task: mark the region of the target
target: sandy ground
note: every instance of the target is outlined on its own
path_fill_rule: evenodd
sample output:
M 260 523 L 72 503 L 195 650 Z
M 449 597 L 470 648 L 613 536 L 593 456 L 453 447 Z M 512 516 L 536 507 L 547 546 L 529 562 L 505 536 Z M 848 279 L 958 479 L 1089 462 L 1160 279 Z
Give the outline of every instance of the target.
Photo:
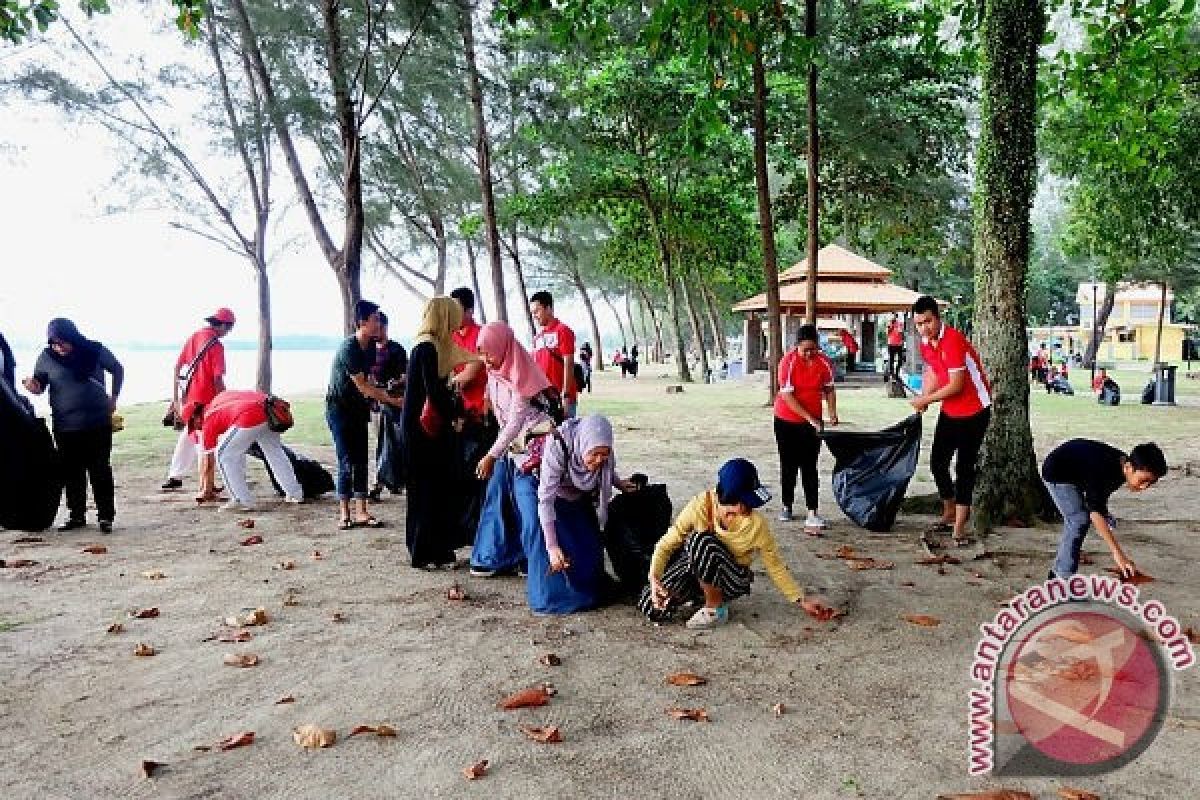
M 978 627 L 1003 600 L 1044 574 L 1057 536 L 1054 529 L 1004 531 L 987 545 L 1002 556 L 937 570 L 916 565 L 921 517 L 902 518 L 893 533 L 878 535 L 856 529 L 827 502 L 823 509 L 835 523 L 825 539 L 805 538 L 798 524 L 774 525 L 785 556 L 803 585 L 820 590 L 849 613 L 837 623 L 815 623 L 784 602 L 760 571 L 752 595 L 736 602 L 729 626 L 708 634 L 648 625 L 628 606 L 560 619 L 530 615 L 519 579 L 474 580 L 464 572 L 429 574 L 406 567 L 402 498 L 389 498 L 377 511 L 387 529 L 337 532 L 332 500 L 291 509 L 270 502 L 248 532 L 232 516 L 194 507 L 189 494 L 157 491 L 169 447 L 156 459 L 129 457 L 118 463 L 120 527 L 107 538 L 96 531 L 40 534 L 44 541 L 17 545 L 18 532 L 0 532 L 0 557 L 36 559 L 36 567 L 0 570 L 0 727 L 4 738 L 0 798 L 532 797 L 919 798 L 1001 785 L 966 776 L 966 675 Z M 617 424 L 620 463 L 668 482 L 676 508 L 707 484 L 720 458 L 737 453 L 756 459 L 775 484 L 774 446 L 760 397 L 734 387 L 689 387 L 677 406 L 665 399 L 662 381 L 621 382 L 609 377 L 598 385 Z M 1175 470 L 1149 501 L 1119 493 L 1114 505 L 1128 549 L 1156 582 L 1145 589 L 1188 625 L 1200 620 L 1194 568 L 1200 549 L 1196 479 Z M 1135 764 L 1103 778 L 1071 780 L 1108 798 L 1193 797 L 1200 719 L 1196 674 L 1177 675 L 1170 718 L 1159 738 Z M 245 645 L 207 641 L 225 616 L 264 607 L 271 618 Z M 495 708 L 502 696 L 545 680 L 559 691 L 545 708 L 508 712 Z M 895 563 L 893 571 L 852 572 L 840 561 L 815 558 L 842 543 Z M 292 728 L 310 722 L 338 731 L 338 742 L 328 750 L 303 751 L 292 742 Z M 241 731 L 255 731 L 254 744 L 223 753 L 193 750 Z M 525 724 L 561 726 L 562 744 L 533 744 L 518 729 Z M 845 394 L 843 418 L 883 402 L 874 388 Z M 667 673 L 691 670 L 709 678 L 706 686 L 678 689 L 664 684 Z M 711 723 L 676 721 L 663 712 L 670 706 L 705 707 Z M 353 725 L 394 725 L 397 738 L 345 737 Z M 1004 782 L 1050 798 L 1063 780 L 1031 779 Z M 255 652 L 262 662 L 249 670 L 221 664 L 230 652 Z M 1174 463 L 1194 456 L 1195 439 L 1182 436 L 1167 447 Z M 461 770 L 482 758 L 492 763 L 487 777 L 468 784 Z M 908 612 L 937 615 L 943 624 L 922 629 L 899 619 Z M 149 780 L 139 774 L 143 758 L 169 764 Z M 152 606 L 162 610 L 156 619 L 130 619 L 127 611 Z M 469 597 L 452 603 L 445 590 L 457 580 Z M 931 490 L 924 457 L 914 492 Z M 1106 566 L 1102 545 L 1093 537 L 1086 548 Z M 132 655 L 142 641 L 159 651 L 153 658 Z M 553 651 L 562 666 L 542 667 L 537 657 Z M 91 556 L 80 549 L 101 540 L 109 552 Z M 238 545 L 251 532 L 264 537 L 260 546 Z M 821 461 L 825 497 L 831 458 Z M 328 447 L 304 448 L 328 461 Z M 124 623 L 124 633 L 104 632 L 114 622 Z

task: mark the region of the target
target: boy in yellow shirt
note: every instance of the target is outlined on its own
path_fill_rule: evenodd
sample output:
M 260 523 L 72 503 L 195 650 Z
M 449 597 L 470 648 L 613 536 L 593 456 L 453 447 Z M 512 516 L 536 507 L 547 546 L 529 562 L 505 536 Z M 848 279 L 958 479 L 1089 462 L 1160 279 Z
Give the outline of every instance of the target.
M 638 609 L 654 622 L 666 621 L 682 606 L 688 603 L 702 606 L 687 622 L 687 628 L 707 630 L 728 621 L 728 601 L 749 593 L 753 576 L 750 566 L 756 553 L 760 553 L 769 577 L 788 601 L 798 603 L 808 613 L 818 617 L 825 607 L 817 597 L 806 598 L 781 558 L 765 517 L 755 510 L 770 500 L 770 493 L 760 484 L 756 466 L 741 458 L 728 461 L 719 469 L 716 488 L 702 493 L 691 500 L 655 547 L 650 567 L 649 582 L 638 603 Z

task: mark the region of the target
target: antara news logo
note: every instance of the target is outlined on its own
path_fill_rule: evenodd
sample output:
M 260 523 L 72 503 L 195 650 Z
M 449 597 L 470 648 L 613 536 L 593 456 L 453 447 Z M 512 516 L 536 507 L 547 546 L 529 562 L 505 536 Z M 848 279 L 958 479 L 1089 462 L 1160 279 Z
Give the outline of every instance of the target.
M 1150 745 L 1162 727 L 1170 701 L 1171 673 L 1193 667 L 1196 657 L 1186 632 L 1158 600 L 1142 601 L 1138 586 L 1108 576 L 1076 575 L 1066 579 L 1054 578 L 1018 594 L 980 629 L 982 634 L 974 654 L 969 709 L 969 771 L 971 775 L 1044 776 L 1079 776 L 1106 773 L 1130 763 Z

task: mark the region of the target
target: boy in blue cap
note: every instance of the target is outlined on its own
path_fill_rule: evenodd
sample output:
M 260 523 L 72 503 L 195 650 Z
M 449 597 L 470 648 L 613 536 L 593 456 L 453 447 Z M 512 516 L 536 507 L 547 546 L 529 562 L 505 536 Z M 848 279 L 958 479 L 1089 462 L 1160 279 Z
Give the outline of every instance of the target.
M 753 577 L 750 566 L 756 553 L 761 555 L 769 577 L 788 601 L 800 604 L 808 613 L 819 616 L 825 607 L 817 597 L 806 598 L 781 558 L 765 517 L 755 510 L 770 500 L 770 493 L 760 483 L 756 467 L 746 459 L 737 458 L 726 462 L 720 468 L 716 487 L 699 494 L 689 502 L 657 544 L 652 557 L 648 584 L 638 603 L 638 609 L 654 622 L 666 621 L 685 603 L 701 606 L 687 622 L 687 628 L 707 630 L 728 621 L 728 601 L 749 593 Z

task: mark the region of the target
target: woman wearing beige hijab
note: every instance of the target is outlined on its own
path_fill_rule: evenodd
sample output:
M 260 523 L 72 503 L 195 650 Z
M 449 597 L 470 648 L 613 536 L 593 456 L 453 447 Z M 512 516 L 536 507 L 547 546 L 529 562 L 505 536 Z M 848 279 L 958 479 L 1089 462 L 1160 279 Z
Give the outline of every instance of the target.
M 408 365 L 405 402 L 402 415 L 402 429 L 407 467 L 407 504 L 406 537 L 413 567 L 431 569 L 451 567 L 456 562 L 455 549 L 470 542 L 456 541 L 454 520 L 453 424 L 456 413 L 449 378 L 454 368 L 475 358 L 453 342 L 451 334 L 461 326 L 463 309 L 454 298 L 437 296 L 426 303 Z

